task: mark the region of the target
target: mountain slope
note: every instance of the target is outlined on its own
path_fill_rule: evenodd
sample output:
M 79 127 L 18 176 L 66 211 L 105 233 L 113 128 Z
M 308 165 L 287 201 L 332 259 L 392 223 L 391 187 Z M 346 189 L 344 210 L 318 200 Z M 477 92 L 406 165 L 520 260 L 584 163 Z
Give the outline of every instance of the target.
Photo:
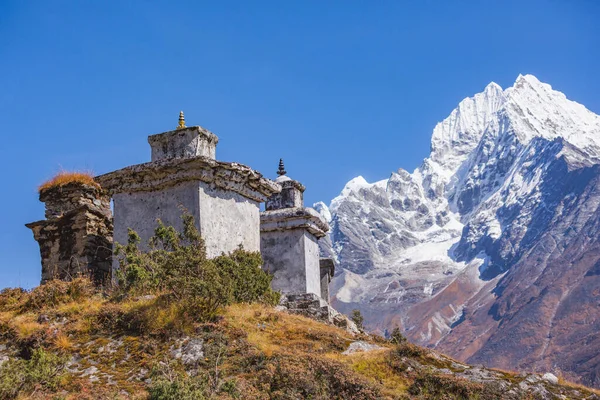
M 596 286 L 599 188 L 600 117 L 530 75 L 518 77 L 513 86 L 503 90 L 493 82 L 481 93 L 466 99 L 433 130 L 430 155 L 412 174 L 402 170 L 392 173 L 389 179 L 370 184 L 360 177 L 352 180 L 329 206 L 317 205 L 324 215 L 330 215 L 332 230 L 329 244 L 322 249 L 336 256 L 341 267 L 334 281 L 335 306 L 346 311 L 356 307 L 364 310 L 370 328 L 386 329 L 399 324 L 411 339 L 421 344 L 438 348 L 461 359 L 497 367 L 554 370 L 591 385 L 600 385 L 600 359 L 590 356 L 597 354 L 600 341 L 596 336 L 600 319 Z
M 41 399 L 57 398 L 70 399 L 265 399 L 357 399 L 476 399 L 480 400 L 513 399 L 599 399 L 598 392 L 561 381 L 549 374 L 517 374 L 466 365 L 436 352 L 407 343 L 397 334 L 395 343 L 371 336 L 353 336 L 345 330 L 262 304 L 235 304 L 222 309 L 217 321 L 200 323 L 191 315 L 178 313 L 178 303 L 165 308 L 159 297 L 148 295 L 137 298 L 108 299 L 80 279 L 69 283 L 52 281 L 28 293 L 17 289 L 7 289 L 0 294 L 0 398 Z

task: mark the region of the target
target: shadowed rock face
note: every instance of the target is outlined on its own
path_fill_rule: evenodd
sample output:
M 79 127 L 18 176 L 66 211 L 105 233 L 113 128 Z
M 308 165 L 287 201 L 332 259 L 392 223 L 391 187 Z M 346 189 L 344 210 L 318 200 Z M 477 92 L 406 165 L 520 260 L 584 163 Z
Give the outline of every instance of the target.
M 434 129 L 431 154 L 413 174 L 400 170 L 387 180 L 371 184 L 358 177 L 349 183 L 328 208 L 321 207 L 323 215 L 329 214 L 332 227 L 331 244 L 322 251 L 335 253 L 340 265 L 332 285 L 333 305 L 344 312 L 357 308 L 362 310 L 368 327 L 384 332 L 399 324 L 412 341 L 442 350 L 462 360 L 502 368 L 553 372 L 600 388 L 600 282 L 599 221 L 600 187 L 600 117 L 530 76 L 519 76 L 513 87 L 503 90 L 493 83 L 483 92 L 465 101 Z
M 534 215 L 527 231 L 537 233 L 535 238 L 521 240 L 516 263 L 506 263 L 508 270 L 503 276 L 494 279 L 495 283 L 487 286 L 489 293 L 464 290 L 465 294 L 475 293 L 475 298 L 465 300 L 462 318 L 438 343 L 427 343 L 469 362 L 495 366 L 501 368 L 540 371 L 560 371 L 572 379 L 577 379 L 586 385 L 599 386 L 600 382 L 600 287 L 600 246 L 598 242 L 600 215 L 597 210 L 600 193 L 600 171 L 598 166 L 567 172 L 565 160 L 556 160 L 557 166 L 550 170 L 556 179 L 547 179 L 553 190 L 545 190 L 544 209 L 536 208 L 522 212 L 530 212 Z M 452 303 L 450 285 L 438 297 L 419 305 L 420 310 L 433 309 L 439 301 Z M 500 241 L 495 256 L 500 257 L 511 237 L 511 230 L 507 229 L 506 238 Z

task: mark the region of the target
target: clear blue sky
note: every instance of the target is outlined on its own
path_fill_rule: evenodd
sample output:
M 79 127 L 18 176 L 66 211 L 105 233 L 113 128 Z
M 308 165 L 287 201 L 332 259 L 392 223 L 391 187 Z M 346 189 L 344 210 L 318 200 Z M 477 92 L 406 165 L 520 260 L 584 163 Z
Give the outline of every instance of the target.
M 273 178 L 279 157 L 284 157 L 289 175 L 307 185 L 306 203 L 334 198 L 348 180 L 360 174 L 370 181 L 382 179 L 400 167 L 412 171 L 428 153 L 431 130 L 464 98 L 482 90 L 491 81 L 510 87 L 519 73 L 530 73 L 600 114 L 600 2 L 591 0 L 537 1 L 210 1 L 52 1 L 0 0 L 0 108 L 2 192 L 0 198 L 0 286 L 36 286 L 40 275 L 39 249 L 25 223 L 43 218 L 43 206 L 37 199 L 36 187 L 60 169 L 87 169 L 99 174 L 150 159 L 146 136 L 175 128 L 179 109 L 185 112 L 188 125 L 202 125 L 219 135 L 218 159 L 242 162 Z

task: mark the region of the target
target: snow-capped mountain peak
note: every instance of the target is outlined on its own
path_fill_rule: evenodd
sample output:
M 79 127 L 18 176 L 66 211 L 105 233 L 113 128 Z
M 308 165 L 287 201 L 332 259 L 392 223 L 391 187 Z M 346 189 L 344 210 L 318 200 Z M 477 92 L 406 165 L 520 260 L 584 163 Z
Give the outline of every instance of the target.
M 580 104 L 570 100 L 562 93 L 554 90 L 549 84 L 542 83 L 534 75 L 519 75 L 513 86 L 504 92 L 507 98 L 506 112 L 520 141 L 525 144 L 529 143 L 534 137 L 540 137 L 550 140 L 561 137 L 571 144 L 598 157 L 600 149 L 600 137 L 598 133 L 600 126 L 600 116 L 593 113 Z
M 361 176 L 351 179 L 329 206 L 317 205 L 333 226 L 326 250 L 341 263 L 333 285 L 345 302 L 375 304 L 401 303 L 407 307 L 433 297 L 457 277 L 468 273 L 471 288 L 480 288 L 489 280 L 500 276 L 528 250 L 541 229 L 538 225 L 552 217 L 550 212 L 561 199 L 557 193 L 565 183 L 555 178 L 574 169 L 591 166 L 600 160 L 600 117 L 531 75 L 519 75 L 513 85 L 504 90 L 493 81 L 480 93 L 462 100 L 452 112 L 433 129 L 430 154 L 413 173 L 400 169 L 385 180 L 370 184 Z M 442 331 L 449 331 L 449 323 Z
M 373 187 L 384 187 L 387 181 L 385 180 L 373 183 L 369 183 L 361 176 L 357 176 L 348 182 L 341 191 L 340 195 L 333 199 L 330 204 L 329 209 L 331 212 L 335 212 L 340 203 L 344 200 L 354 196 L 354 197 L 358 196 L 361 189 L 369 189 Z
M 460 102 L 457 108 L 452 111 L 448 117 L 436 125 L 433 132 L 431 143 L 431 160 L 445 167 L 450 172 L 454 172 L 478 143 L 489 121 L 505 102 L 505 97 L 501 87 L 494 83 L 490 83 L 482 92 L 472 97 L 466 98 Z

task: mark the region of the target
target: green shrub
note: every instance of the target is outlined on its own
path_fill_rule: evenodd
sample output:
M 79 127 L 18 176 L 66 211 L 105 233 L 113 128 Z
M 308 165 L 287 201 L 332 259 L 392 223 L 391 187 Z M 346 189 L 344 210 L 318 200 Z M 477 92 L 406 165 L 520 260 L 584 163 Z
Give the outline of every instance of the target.
M 262 261 L 259 252 L 247 252 L 241 248 L 228 255 L 222 255 L 213 259 L 207 259 L 204 242 L 195 226 L 193 217 L 187 213 L 182 216 L 184 227 L 183 232 L 179 233 L 171 226 L 165 226 L 160 220 L 150 243 L 150 251 L 142 252 L 138 247 L 140 239 L 135 231 L 130 230 L 127 246 L 117 246 L 117 255 L 120 265 L 116 275 L 118 286 L 116 290 L 117 297 L 155 294 L 165 298 L 169 302 L 176 302 L 181 305 L 184 313 L 195 316 L 197 320 L 204 321 L 213 320 L 221 307 L 238 302 L 251 302 L 262 301 L 273 305 L 279 300 L 278 295 L 271 290 L 270 285 L 272 277 L 260 268 Z
M 407 342 L 407 341 L 406 337 L 402 334 L 400 329 L 397 325 L 393 330 L 389 338 L 389 341 L 393 344 L 397 345 L 401 345 Z
M 12 359 L 4 363 L 0 368 L 0 399 L 11 399 L 16 397 L 20 392 L 28 392 L 39 386 L 45 389 L 54 390 L 58 388 L 61 376 L 62 376 L 66 360 L 52 353 L 47 352 L 42 349 L 35 349 L 30 360 L 18 359 Z
M 178 377 L 177 379 L 171 380 L 165 378 L 161 378 L 154 380 L 148 389 L 150 400 L 203 400 L 209 398 L 205 395 L 207 384 L 196 377 Z
M 228 394 L 231 397 L 235 399 L 240 398 L 240 393 L 237 387 L 236 381 L 232 379 L 223 382 L 220 388 L 220 392 Z
M 360 331 L 364 330 L 363 322 L 364 324 L 364 318 L 361 313 L 359 309 L 353 309 L 351 313 L 350 318 L 356 325 Z
M 238 303 L 250 303 L 260 301 L 270 304 L 278 304 L 280 297 L 280 293 L 271 290 L 271 286 L 272 276 L 265 272 L 260 267 L 262 264 L 262 259 L 259 252 L 250 252 L 244 251 L 241 247 L 228 255 L 223 255 L 211 260 L 215 264 L 218 271 L 228 277 L 232 287 L 233 302 Z
M 188 375 L 183 369 L 181 363 L 171 363 L 167 361 L 166 363 L 161 363 L 154 367 L 151 373 L 152 382 L 148 388 L 149 395 L 148 400 L 202 400 L 210 398 L 209 387 L 209 378 L 203 373 L 193 376 Z

